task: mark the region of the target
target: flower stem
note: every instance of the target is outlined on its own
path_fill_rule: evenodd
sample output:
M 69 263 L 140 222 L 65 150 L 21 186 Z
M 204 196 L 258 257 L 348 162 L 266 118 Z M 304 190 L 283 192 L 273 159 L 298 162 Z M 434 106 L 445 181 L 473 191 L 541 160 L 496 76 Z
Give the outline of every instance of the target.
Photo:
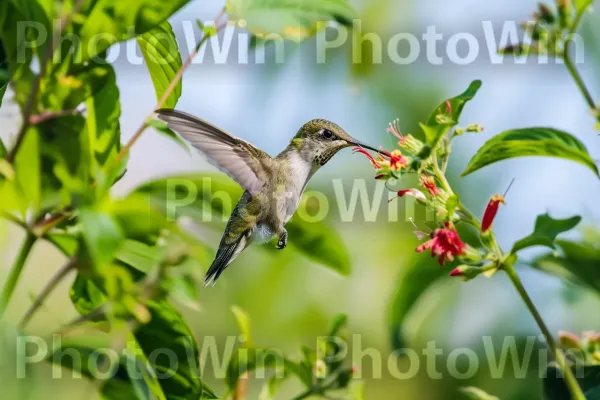
M 21 247 L 21 248 L 10 272 L 0 298 L 0 314 L 3 314 L 8 306 L 24 267 L 26 261 L 37 239 L 37 237 L 28 231 Z
M 565 380 L 574 400 L 586 400 L 586 398 L 565 358 L 564 354 L 557 346 L 551 333 L 527 292 L 522 283 L 513 265 L 505 265 L 502 269 L 506 272 L 521 298 L 529 310 L 543 334 L 549 347 L 556 359 L 556 360 L 563 372 Z
M 499 268 L 505 271 L 531 314 L 542 332 L 548 345 L 564 375 L 565 380 L 572 395 L 572 400 L 586 400 L 586 399 L 562 351 L 557 346 L 549 330 L 522 283 L 512 264 L 503 262 L 505 257 L 498 243 L 494 234 L 490 231 L 490 240 L 492 249 L 498 257 L 498 264 Z M 477 230 L 481 231 L 481 221 L 473 214 L 460 201 L 459 206 L 459 211 L 464 216 L 464 221 L 470 224 Z M 451 193 L 450 185 L 438 166 L 436 157 L 434 157 L 433 170 L 444 189 Z
M 568 70 L 584 97 L 590 109 L 596 112 L 600 111 L 597 107 L 592 96 L 583 79 L 576 67 L 571 57 L 570 50 L 573 38 L 576 33 L 584 15 L 588 7 L 578 10 L 574 21 L 570 29 L 564 46 L 563 59 Z

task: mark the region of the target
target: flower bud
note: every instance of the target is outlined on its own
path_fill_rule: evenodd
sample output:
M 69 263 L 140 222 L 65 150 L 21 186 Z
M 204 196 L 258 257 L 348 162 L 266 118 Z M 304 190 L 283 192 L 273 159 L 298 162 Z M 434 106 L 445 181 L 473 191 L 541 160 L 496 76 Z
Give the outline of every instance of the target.
M 490 229 L 493 222 L 498 211 L 499 205 L 500 203 L 505 204 L 504 196 L 500 195 L 493 195 L 490 199 L 486 208 L 482 219 L 481 230 L 482 232 L 486 232 Z
M 424 143 L 417 139 L 410 134 L 408 134 L 403 137 L 403 139 L 399 141 L 399 146 L 404 149 L 413 154 L 419 154 L 424 147 Z
M 558 333 L 559 339 L 559 343 L 562 348 L 567 349 L 574 349 L 581 350 L 581 340 L 578 336 L 574 334 L 569 332 L 562 331 Z
M 478 124 L 471 124 L 467 126 L 466 131 L 469 132 L 473 132 L 478 133 L 483 131 L 484 129 L 484 127 Z
M 315 361 L 314 370 L 315 377 L 319 379 L 323 379 L 327 377 L 327 369 L 328 369 L 326 364 L 323 360 L 319 359 Z
M 466 281 L 472 280 L 481 274 L 486 271 L 482 268 L 478 267 L 474 267 L 466 265 L 461 265 L 450 272 L 449 276 L 454 277 L 458 277 Z
M 560 26 L 563 28 L 567 28 L 571 25 L 572 21 L 572 5 L 571 0 L 557 0 L 557 5 L 559 17 Z
M 436 186 L 435 179 L 433 176 L 427 174 L 423 174 L 420 178 L 421 184 L 423 187 L 427 189 L 432 196 L 436 196 L 440 194 L 441 193 L 440 189 Z

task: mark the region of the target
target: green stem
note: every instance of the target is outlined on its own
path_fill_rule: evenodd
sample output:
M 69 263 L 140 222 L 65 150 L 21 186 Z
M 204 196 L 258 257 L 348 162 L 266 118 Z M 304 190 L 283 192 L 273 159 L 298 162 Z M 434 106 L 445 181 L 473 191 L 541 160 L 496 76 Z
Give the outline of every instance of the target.
M 550 349 L 555 356 L 556 360 L 563 372 L 565 380 L 574 400 L 586 400 L 586 398 L 565 358 L 564 354 L 557 346 L 551 333 L 527 292 L 522 283 L 513 265 L 506 265 L 502 268 L 507 274 L 515 287 L 521 298 L 529 310 L 543 334 Z
M 0 313 L 4 313 L 9 304 L 22 272 L 26 261 L 37 239 L 32 233 L 28 232 L 22 244 L 18 255 L 10 272 L 2 292 L 0 302 Z
M 585 8 L 578 11 L 574 21 L 569 31 L 564 47 L 563 59 L 568 70 L 584 97 L 591 110 L 598 112 L 598 110 L 593 98 L 582 77 L 575 65 L 570 54 L 570 50 L 574 35 L 575 35 L 581 22 L 587 8 Z
M 512 264 L 505 263 L 500 266 L 508 275 L 513 285 L 516 289 L 524 303 L 533 317 L 544 336 L 548 345 L 564 374 L 565 380 L 572 395 L 573 400 L 586 400 L 584 395 L 568 364 L 563 352 L 557 346 L 549 330 L 523 285 Z M 464 221 L 470 224 L 477 230 L 481 231 L 481 221 L 475 216 L 460 202 L 459 209 L 464 217 Z M 453 193 L 445 176 L 441 172 L 438 166 L 436 157 L 434 155 L 433 169 L 436 176 L 442 186 L 450 193 Z M 499 264 L 505 257 L 499 245 L 493 232 L 489 232 L 492 250 L 497 254 Z

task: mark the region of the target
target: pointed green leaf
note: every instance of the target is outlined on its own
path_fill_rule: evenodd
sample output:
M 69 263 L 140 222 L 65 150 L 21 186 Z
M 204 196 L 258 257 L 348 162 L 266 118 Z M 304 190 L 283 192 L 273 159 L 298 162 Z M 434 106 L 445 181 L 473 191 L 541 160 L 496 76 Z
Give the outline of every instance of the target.
M 189 0 L 176 0 L 172 1 L 154 0 L 140 0 L 133 2 L 124 2 L 117 0 L 100 0 L 92 3 L 91 9 L 84 9 L 82 13 L 87 17 L 79 33 L 81 41 L 82 56 L 85 61 L 104 52 L 109 47 L 116 42 L 130 39 L 146 32 L 160 24 L 189 2 Z M 100 36 L 104 40 L 97 40 Z
M 594 0 L 574 0 L 574 4 L 577 10 L 579 11 L 583 11 L 593 4 Z
M 516 157 L 537 156 L 556 157 L 575 161 L 584 165 L 591 169 L 596 175 L 600 176 L 598 169 L 583 143 L 573 136 L 567 133 L 551 128 L 536 127 L 532 128 L 518 129 L 506 131 L 495 136 L 484 144 L 470 161 L 462 176 L 465 176 L 479 169 L 496 162 Z
M 440 103 L 434 111 L 430 115 L 427 121 L 427 126 L 434 126 L 438 124 L 437 117 L 439 115 L 447 115 L 449 119 L 457 123 L 467 102 L 468 102 L 474 98 L 482 85 L 482 80 L 474 80 L 464 92 L 448 100 L 451 106 L 451 110 L 448 110 L 446 101 Z
M 171 26 L 168 21 L 164 21 L 147 32 L 137 37 L 137 39 L 152 79 L 156 94 L 157 100 L 161 99 L 175 77 L 178 71 L 183 66 L 176 39 Z M 167 98 L 161 108 L 175 108 L 182 91 L 182 81 L 180 79 L 175 88 Z
M 548 214 L 544 214 L 537 217 L 533 233 L 526 237 L 516 242 L 513 246 L 511 253 L 515 253 L 526 248 L 537 246 L 545 246 L 554 249 L 554 241 L 559 234 L 571 230 L 581 222 L 581 216 L 574 216 L 570 218 L 558 220 L 559 219 L 554 219 Z
M 426 124 L 420 124 L 425 134 L 426 141 L 430 148 L 434 148 L 449 130 L 449 129 L 458 124 L 462 112 L 466 103 L 473 99 L 482 85 L 481 80 L 474 80 L 463 93 L 439 104 L 429 117 Z M 448 106 L 450 103 L 450 109 Z
M 227 0 L 227 7 L 230 20 L 237 22 L 241 20 L 245 21 L 250 32 L 259 37 L 268 37 L 274 35 L 299 42 L 313 35 L 317 31 L 319 22 L 330 21 L 335 21 L 349 27 L 357 15 L 347 0 Z
M 106 265 L 112 261 L 116 252 L 122 244 L 124 239 L 123 233 L 120 227 L 113 217 L 104 211 L 85 208 L 80 211 L 79 220 L 81 224 L 82 231 L 87 253 L 96 268 L 100 268 Z

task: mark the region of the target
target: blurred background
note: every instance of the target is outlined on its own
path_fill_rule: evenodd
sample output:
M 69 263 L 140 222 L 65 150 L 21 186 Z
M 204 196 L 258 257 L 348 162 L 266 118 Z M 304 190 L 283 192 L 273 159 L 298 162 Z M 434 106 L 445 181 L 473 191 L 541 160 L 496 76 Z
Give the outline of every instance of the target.
M 210 45 L 202 63 L 193 64 L 183 77 L 183 93 L 177 108 L 212 122 L 275 156 L 304 122 L 314 118 L 330 118 L 360 140 L 392 149 L 395 143 L 385 129 L 397 117 L 403 132 L 418 134 L 418 125 L 442 99 L 461 93 L 473 79 L 481 79 L 484 85 L 475 100 L 466 106 L 460 125 L 480 123 L 486 131 L 456 139 L 448 173 L 464 202 L 480 216 L 491 194 L 503 193 L 512 179 L 516 180 L 495 222 L 495 232 L 505 248 L 531 232 L 536 216 L 548 211 L 557 219 L 580 213 L 587 225 L 598 225 L 600 186 L 591 172 L 577 164 L 561 160 L 526 158 L 499 163 L 460 180 L 459 175 L 476 149 L 492 136 L 510 128 L 548 125 L 571 133 L 584 142 L 593 158 L 600 153 L 598 134 L 581 95 L 563 65 L 536 63 L 536 59 L 517 65 L 509 55 L 502 64 L 494 64 L 488 52 L 482 22 L 490 20 L 498 39 L 505 21 L 523 21 L 536 9 L 536 1 L 509 0 L 501 2 L 356 0 L 352 2 L 362 16 L 363 33 L 377 32 L 383 40 L 399 32 L 408 32 L 420 38 L 431 25 L 444 36 L 437 46 L 444 63 L 435 66 L 428 63 L 423 40 L 419 59 L 410 65 L 397 65 L 384 56 L 384 63 L 370 66 L 368 50 L 363 64 L 353 65 L 349 45 L 328 52 L 327 64 L 317 64 L 315 38 L 300 45 L 285 42 L 285 62 L 277 65 L 268 51 L 265 65 L 240 64 L 234 50 L 225 64 L 215 65 Z M 349 316 L 351 334 L 360 334 L 360 343 L 350 343 L 359 349 L 374 348 L 381 356 L 382 378 L 375 377 L 373 359 L 366 355 L 358 366 L 366 384 L 366 399 L 459 399 L 456 387 L 476 385 L 503 399 L 538 399 L 541 390 L 535 352 L 527 379 L 515 379 L 510 366 L 502 379 L 493 379 L 484 357 L 483 337 L 491 335 L 499 350 L 504 336 L 517 334 L 517 339 L 539 335 L 539 330 L 503 274 L 466 283 L 447 278 L 448 267 L 442 269 L 425 255 L 413 252 L 418 243 L 401 200 L 390 204 L 398 210 L 398 221 L 391 220 L 385 195 L 375 221 L 366 221 L 360 201 L 352 222 L 342 220 L 336 202 L 333 179 L 340 179 L 348 199 L 355 179 L 366 179 L 369 194 L 377 188 L 368 162 L 347 150 L 336 157 L 317 174 L 307 188 L 325 193 L 331 206 L 327 218 L 350 251 L 352 273 L 347 279 L 315 263 L 291 249 L 275 253 L 254 246 L 239 257 L 215 287 L 198 288 L 201 310 L 179 305 L 200 343 L 206 335 L 216 336 L 219 343 L 239 332 L 229 308 L 235 304 L 249 312 L 255 343 L 293 353 L 303 344 L 315 346 L 316 337 L 327 332 L 330 319 L 341 312 Z M 565 286 L 560 280 L 523 266 L 520 270 L 526 286 L 553 332 L 600 330 L 600 299 L 591 293 Z M 148 179 L 189 172 L 216 171 L 198 155 L 192 154 L 158 133 L 148 130 L 132 150 L 128 172 L 115 188 L 115 195 L 124 195 Z M 132 65 L 123 55 L 115 63 L 121 96 L 123 141 L 128 139 L 155 104 L 154 90 L 145 65 Z M 50 245 L 38 244 L 30 258 L 7 319 L 14 322 L 64 260 Z M 444 352 L 437 357 L 441 379 L 430 378 L 422 362 L 419 375 L 410 379 L 396 379 L 388 372 L 387 359 L 396 346 L 413 348 L 420 354 L 430 340 Z M 585 62 L 579 66 L 596 98 L 600 91 L 600 29 L 597 12 L 587 15 L 584 22 Z M 29 388 L 28 398 L 76 398 L 94 398 L 88 382 L 81 380 L 49 380 L 48 368 L 40 366 L 35 376 L 45 382 Z M 68 281 L 30 325 L 30 332 L 44 334 L 77 315 L 67 296 Z M 184 21 L 212 20 L 223 6 L 222 1 L 193 1 L 170 20 L 184 50 Z M 450 35 L 468 32 L 476 37 L 481 47 L 476 61 L 463 67 L 448 60 L 445 46 Z M 456 347 L 469 348 L 481 355 L 479 371 L 469 379 L 455 379 L 447 371 L 447 356 Z M 24 233 L 0 219 L 0 280 L 4 280 Z M 16 134 L 19 112 L 7 93 L 0 115 L 0 134 L 4 139 Z M 224 388 L 209 368 L 204 377 L 218 393 Z M 291 381 L 280 394 L 280 399 L 290 398 L 297 388 Z M 417 209 L 414 221 L 423 229 L 425 214 Z M 399 371 L 407 371 L 411 361 L 402 358 Z M 237 34 L 231 46 L 238 47 Z M 409 187 L 413 179 L 400 184 Z M 217 234 L 210 241 L 217 246 Z

